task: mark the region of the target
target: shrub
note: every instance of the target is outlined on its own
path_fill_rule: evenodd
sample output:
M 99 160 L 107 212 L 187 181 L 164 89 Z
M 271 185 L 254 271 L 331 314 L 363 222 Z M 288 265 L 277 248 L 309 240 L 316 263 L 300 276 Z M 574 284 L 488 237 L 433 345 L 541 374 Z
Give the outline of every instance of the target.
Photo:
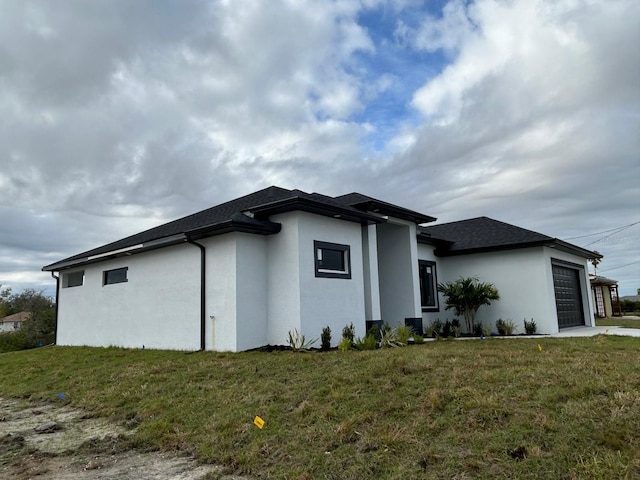
M 343 338 L 347 338 L 351 343 L 353 343 L 355 338 L 355 327 L 352 322 L 350 325 L 344 327 L 342 331 L 342 336 Z
M 483 324 L 476 324 L 474 325 L 474 329 L 473 331 L 474 335 L 480 336 L 484 334 Z
M 377 339 L 372 334 L 368 334 L 362 339 L 358 338 L 355 342 L 355 347 L 359 350 L 375 350 L 377 347 Z
M 372 335 L 378 342 L 380 338 L 380 329 L 378 325 L 374 323 L 369 329 L 366 333 L 366 335 Z
M 524 322 L 525 333 L 531 335 L 536 333 L 537 329 L 537 325 L 533 318 L 529 321 L 525 320 L 527 319 L 525 317 Z
M 511 319 L 503 320 L 500 317 L 496 322 L 496 329 L 500 335 L 512 335 L 516 329 L 515 325 Z
M 331 330 L 329 326 L 322 328 L 321 339 L 321 348 L 324 352 L 325 351 L 329 350 L 331 347 Z
M 408 345 L 412 332 L 412 328 L 409 326 L 400 326 L 395 328 L 396 338 L 397 342 L 403 345 Z
M 344 337 L 343 337 L 339 345 L 338 346 L 339 351 L 344 352 L 350 350 L 352 347 L 352 341 L 348 339 L 350 338 Z
M 481 325 L 481 333 L 486 337 L 490 337 L 492 334 L 492 328 L 490 322 L 489 324 L 483 325 Z
M 452 335 L 451 334 L 452 325 L 450 321 L 448 319 L 444 324 L 444 325 L 442 329 L 442 336 L 445 338 L 447 338 Z
M 425 342 L 424 336 L 414 333 L 413 337 L 415 345 L 416 344 L 424 344 Z
M 436 338 L 442 335 L 442 323 L 440 319 L 437 319 L 433 321 L 425 328 L 425 336 Z
M 287 341 L 293 352 L 301 352 L 306 351 L 319 339 L 309 340 L 307 342 L 305 335 L 301 334 L 296 328 L 294 331 L 288 331 L 288 339 Z

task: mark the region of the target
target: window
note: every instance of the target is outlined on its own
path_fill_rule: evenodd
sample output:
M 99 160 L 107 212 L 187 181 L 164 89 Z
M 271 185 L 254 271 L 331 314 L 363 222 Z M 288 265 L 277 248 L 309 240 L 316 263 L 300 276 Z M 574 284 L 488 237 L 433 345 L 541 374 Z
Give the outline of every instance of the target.
M 128 281 L 127 276 L 128 267 L 105 271 L 103 273 L 103 285 L 127 282 Z
M 318 241 L 314 241 L 315 259 L 315 277 L 351 279 L 350 262 L 350 246 Z
M 22 327 L 21 326 L 20 322 L 13 322 L 13 328 L 14 330 L 18 330 Z
M 78 271 L 74 272 L 68 273 L 63 274 L 62 279 L 62 288 L 65 288 L 81 286 L 83 285 L 84 277 L 84 271 Z
M 439 311 L 438 302 L 437 287 L 436 266 L 435 262 L 420 260 L 419 263 L 419 269 L 420 289 L 422 312 L 432 312 Z

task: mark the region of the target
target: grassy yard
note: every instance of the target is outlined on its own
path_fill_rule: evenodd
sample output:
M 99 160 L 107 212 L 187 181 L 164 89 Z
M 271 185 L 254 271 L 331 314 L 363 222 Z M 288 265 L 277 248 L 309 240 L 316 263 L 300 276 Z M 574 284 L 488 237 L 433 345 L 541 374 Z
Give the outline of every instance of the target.
M 596 319 L 596 326 L 617 326 L 629 328 L 640 328 L 640 319 L 633 319 L 617 317 L 611 318 L 600 318 Z
M 494 339 L 466 341 L 441 341 L 405 348 L 360 352 L 297 353 L 289 352 L 227 354 L 55 347 L 0 355 L 2 370 L 0 395 L 74 404 L 94 414 L 139 427 L 128 447 L 175 450 L 196 456 L 199 460 L 224 465 L 228 472 L 263 478 L 303 479 L 454 478 L 584 479 L 637 478 L 640 474 L 640 338 L 600 336 L 593 338 Z M 257 414 L 267 422 L 261 431 L 252 422 Z

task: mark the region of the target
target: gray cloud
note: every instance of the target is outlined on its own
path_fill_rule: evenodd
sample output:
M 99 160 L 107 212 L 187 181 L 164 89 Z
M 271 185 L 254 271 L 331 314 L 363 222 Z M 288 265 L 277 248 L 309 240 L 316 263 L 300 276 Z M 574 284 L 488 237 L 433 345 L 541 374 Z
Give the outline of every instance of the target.
M 405 8 L 418 11 L 413 2 L 222 2 L 90 2 L 66 0 L 62 2 L 5 1 L 0 26 L 0 283 L 24 286 L 49 282 L 38 269 L 45 264 L 272 184 L 331 194 L 359 191 L 439 217 L 443 221 L 486 215 L 562 238 L 600 231 L 640 220 L 640 116 L 639 5 L 632 1 L 575 2 L 570 4 L 541 1 L 450 3 L 441 16 L 425 11 L 412 28 L 399 20 L 395 37 L 383 40 L 414 60 L 444 53 L 449 63 L 413 91 L 405 92 L 412 103 L 393 107 L 384 119 L 368 118 L 364 112 L 375 99 L 396 101 L 409 72 L 368 69 L 377 56 L 374 26 L 359 23 L 361 14 L 378 11 L 399 16 Z M 638 260 L 636 243 L 610 241 L 599 246 L 606 257 L 602 269 Z M 640 286 L 640 269 L 631 267 L 610 272 L 629 292 Z M 383 131 L 398 133 L 374 151 L 369 140 Z

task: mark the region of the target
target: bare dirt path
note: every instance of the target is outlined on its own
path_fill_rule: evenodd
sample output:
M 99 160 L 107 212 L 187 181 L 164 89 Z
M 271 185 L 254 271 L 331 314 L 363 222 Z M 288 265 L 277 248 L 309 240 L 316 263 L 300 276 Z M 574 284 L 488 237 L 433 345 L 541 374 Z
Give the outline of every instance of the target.
M 189 480 L 199 480 L 203 478 L 233 480 L 241 477 L 221 475 L 220 467 L 199 464 L 193 459 L 160 452 L 142 453 L 116 448 L 123 438 L 135 432 L 101 418 L 90 418 L 82 411 L 65 405 L 35 404 L 22 400 L 0 398 L 0 478 L 55 480 L 77 479 L 84 480 L 112 479 Z

